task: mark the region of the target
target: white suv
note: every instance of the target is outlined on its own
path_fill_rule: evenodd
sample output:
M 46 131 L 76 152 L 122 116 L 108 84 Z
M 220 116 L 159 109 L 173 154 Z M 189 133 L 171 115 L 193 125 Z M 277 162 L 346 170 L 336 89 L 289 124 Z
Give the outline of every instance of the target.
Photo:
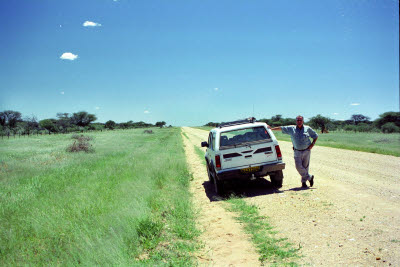
M 267 128 L 267 124 L 260 122 L 256 122 L 255 118 L 249 118 L 249 119 L 224 123 L 220 124 L 217 128 L 212 129 L 209 134 L 208 142 L 202 142 L 201 147 L 207 147 L 205 155 L 207 169 L 210 182 L 214 183 L 216 194 L 223 194 L 224 188 L 224 182 L 233 179 L 253 179 L 263 177 L 269 175 L 273 186 L 277 188 L 282 187 L 283 177 L 282 170 L 286 167 L 282 160 L 282 155 L 277 140 L 271 130 Z

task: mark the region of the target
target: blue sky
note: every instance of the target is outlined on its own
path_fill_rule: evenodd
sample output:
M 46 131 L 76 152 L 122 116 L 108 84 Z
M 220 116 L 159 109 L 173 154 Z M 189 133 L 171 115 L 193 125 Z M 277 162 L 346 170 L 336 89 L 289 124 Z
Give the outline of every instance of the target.
M 399 111 L 399 2 L 394 0 L 288 1 L 166 1 L 94 0 L 90 1 L 18 0 L 1 0 L 0 8 L 0 110 L 16 110 L 27 116 L 35 115 L 39 120 L 54 117 L 59 112 L 77 112 L 83 110 L 96 114 L 100 123 L 111 119 L 119 123 L 130 120 L 152 122 L 163 121 L 176 126 L 202 125 L 210 121 L 229 121 L 254 115 L 257 118 L 269 118 L 277 113 L 290 118 L 302 113 L 306 119 L 319 114 L 335 119 L 349 119 L 352 114 L 364 114 L 374 120 L 385 111 Z

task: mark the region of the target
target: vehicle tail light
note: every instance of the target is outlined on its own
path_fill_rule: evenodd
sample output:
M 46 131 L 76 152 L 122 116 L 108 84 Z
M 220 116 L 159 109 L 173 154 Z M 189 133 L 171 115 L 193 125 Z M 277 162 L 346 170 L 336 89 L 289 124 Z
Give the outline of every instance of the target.
M 282 155 L 279 145 L 276 145 L 275 148 L 278 159 L 278 160 L 282 160 Z
M 215 157 L 216 168 L 219 169 L 221 169 L 221 162 L 220 157 L 221 156 L 217 155 Z

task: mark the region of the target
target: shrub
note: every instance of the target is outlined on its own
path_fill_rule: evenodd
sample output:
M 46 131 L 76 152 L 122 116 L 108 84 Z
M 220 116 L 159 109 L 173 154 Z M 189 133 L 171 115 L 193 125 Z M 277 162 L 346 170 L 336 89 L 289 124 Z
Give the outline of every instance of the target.
M 354 131 L 355 133 L 356 129 L 356 126 L 352 125 L 346 125 L 343 129 L 346 131 Z
M 76 139 L 73 144 L 72 144 L 67 148 L 67 152 L 78 152 L 83 151 L 87 153 L 92 152 L 94 152 L 94 150 L 92 146 L 89 142 L 90 141 L 94 138 L 91 137 L 82 135 L 74 134 L 72 137 L 72 139 Z
M 385 133 L 395 133 L 400 132 L 400 127 L 396 126 L 396 124 L 392 122 L 387 122 L 389 123 L 385 123 L 382 127 L 382 131 Z
M 369 132 L 373 131 L 374 128 L 373 125 L 371 125 L 364 123 L 359 123 L 355 128 L 357 132 Z
M 156 247 L 159 242 L 160 236 L 163 226 L 162 222 L 155 221 L 148 218 L 147 218 L 140 220 L 136 230 L 139 237 L 140 242 L 145 249 L 152 249 Z

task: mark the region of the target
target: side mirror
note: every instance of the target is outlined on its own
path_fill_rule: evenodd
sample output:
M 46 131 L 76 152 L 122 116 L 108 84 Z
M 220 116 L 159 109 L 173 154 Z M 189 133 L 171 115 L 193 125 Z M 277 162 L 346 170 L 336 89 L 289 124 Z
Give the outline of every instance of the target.
M 201 147 L 209 147 L 208 143 L 206 141 L 202 141 L 204 142 L 201 142 Z

